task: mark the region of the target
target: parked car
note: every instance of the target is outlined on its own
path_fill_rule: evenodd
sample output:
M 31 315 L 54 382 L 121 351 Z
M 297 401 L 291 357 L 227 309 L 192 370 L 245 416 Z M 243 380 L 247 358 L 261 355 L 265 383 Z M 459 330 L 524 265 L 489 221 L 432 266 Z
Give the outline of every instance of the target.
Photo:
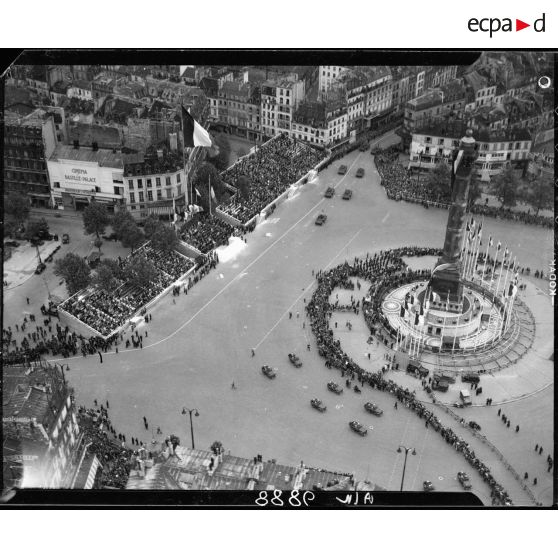
M 345 165 L 341 165 L 338 170 L 338 174 L 342 175 L 346 174 L 347 170 L 347 166 Z
M 356 177 L 358 178 L 362 178 L 364 176 L 365 172 L 363 168 L 358 168 L 356 172 Z
M 333 197 L 335 193 L 335 189 L 332 187 L 328 187 L 325 192 L 325 194 L 324 194 L 326 198 L 331 198 Z
M 343 392 L 343 388 L 341 387 L 336 383 L 332 381 L 330 381 L 327 385 L 328 390 L 329 390 L 337 394 L 341 394 Z
M 324 214 L 319 214 L 315 222 L 315 224 L 321 226 L 326 222 L 327 218 L 328 217 Z
M 342 199 L 345 200 L 350 200 L 352 197 L 352 190 L 348 189 L 346 189 L 343 194 Z
M 447 392 L 449 388 L 449 384 L 447 381 L 443 380 L 439 380 L 437 381 L 433 381 L 432 385 L 432 389 L 435 390 L 443 392 Z
M 297 355 L 293 353 L 289 353 L 288 357 L 290 362 L 297 368 L 299 368 L 302 366 L 302 362 L 298 356 Z
M 261 370 L 264 375 L 270 379 L 274 379 L 276 376 L 276 374 L 270 366 L 266 365 L 262 366 Z
M 471 406 L 472 404 L 472 400 L 470 392 L 467 390 L 460 390 L 460 398 L 464 406 Z
M 4 244 L 11 247 L 19 247 L 20 245 L 20 243 L 14 240 L 10 241 L 6 241 Z
M 428 376 L 429 370 L 423 366 L 420 362 L 416 361 L 410 361 L 407 367 L 407 372 L 421 378 Z
M 46 264 L 42 262 L 41 263 L 40 262 L 36 268 L 35 273 L 36 274 L 40 274 L 45 270 L 46 266 Z
M 371 402 L 368 402 L 364 404 L 364 406 L 365 410 L 372 414 L 376 416 L 381 416 L 383 415 L 383 411 L 375 404 Z
M 315 398 L 311 400 L 311 406 L 321 412 L 325 412 L 327 408 L 320 399 Z
M 472 488 L 469 477 L 468 476 L 465 472 L 458 472 L 457 474 L 457 478 L 462 487 L 466 490 L 471 490 Z
M 461 378 L 463 383 L 475 383 L 475 384 L 480 382 L 480 377 L 477 373 L 469 372 L 468 373 L 464 373 Z
M 64 233 L 62 236 L 62 243 L 65 244 L 69 244 L 70 240 L 69 234 L 68 233 Z
M 350 421 L 349 424 L 350 428 L 355 432 L 362 436 L 368 435 L 368 431 L 365 426 L 360 423 L 357 421 Z

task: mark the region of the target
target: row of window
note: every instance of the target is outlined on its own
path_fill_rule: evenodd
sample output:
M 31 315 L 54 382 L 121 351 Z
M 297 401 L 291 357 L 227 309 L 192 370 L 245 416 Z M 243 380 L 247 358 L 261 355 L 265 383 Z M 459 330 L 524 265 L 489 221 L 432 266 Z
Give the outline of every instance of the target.
M 144 203 L 145 201 L 144 192 L 139 191 L 138 194 L 138 203 Z M 129 192 L 129 200 L 131 204 L 136 203 L 136 197 L 134 192 Z M 156 190 L 156 197 L 157 201 L 163 201 L 162 190 Z M 147 193 L 147 201 L 150 202 L 154 201 L 153 195 L 153 191 L 149 190 Z M 170 188 L 165 189 L 166 195 L 166 199 L 172 199 L 172 189 Z M 181 190 L 180 185 L 177 189 L 177 195 L 181 195 Z
M 135 181 L 138 188 L 143 188 L 143 179 L 139 178 L 134 181 L 134 179 L 128 179 L 128 183 L 129 189 L 134 189 Z M 165 186 L 172 186 L 172 181 L 170 176 L 165 176 Z M 161 184 L 161 177 L 155 177 L 155 186 L 160 188 Z M 151 177 L 150 179 L 146 179 L 146 187 L 151 189 L 153 185 Z M 181 173 L 177 174 L 175 179 L 177 184 L 181 184 Z
M 44 161 L 38 160 L 28 160 L 16 159 L 8 157 L 4 159 L 4 163 L 6 167 L 21 168 L 25 169 L 43 171 L 46 169 L 46 165 Z
M 504 150 L 506 149 L 506 143 L 481 143 L 481 151 L 496 151 L 497 149 Z M 523 142 L 511 142 L 507 143 L 507 149 L 510 150 L 529 149 L 530 142 L 525 141 Z M 428 144 L 433 143 L 433 138 L 427 136 L 425 139 L 425 143 Z M 444 138 L 437 138 L 437 145 L 444 145 Z M 459 143 L 458 140 L 452 140 L 452 145 L 457 147 Z
M 33 173 L 29 173 L 16 171 L 6 170 L 5 173 L 6 178 L 12 180 L 21 181 L 29 183 L 40 184 L 47 184 L 47 178 L 45 174 Z

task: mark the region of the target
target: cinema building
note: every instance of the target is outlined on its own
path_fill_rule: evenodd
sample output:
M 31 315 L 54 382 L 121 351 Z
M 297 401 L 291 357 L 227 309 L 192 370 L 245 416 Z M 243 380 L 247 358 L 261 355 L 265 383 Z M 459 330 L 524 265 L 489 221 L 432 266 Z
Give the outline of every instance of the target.
M 50 183 L 52 205 L 60 210 L 67 209 L 82 210 L 93 201 L 98 203 L 105 204 L 109 213 L 113 213 L 124 203 L 123 162 L 121 153 L 114 149 L 99 149 L 95 141 L 91 147 L 80 146 L 77 139 L 72 146 L 59 143 L 47 163 Z

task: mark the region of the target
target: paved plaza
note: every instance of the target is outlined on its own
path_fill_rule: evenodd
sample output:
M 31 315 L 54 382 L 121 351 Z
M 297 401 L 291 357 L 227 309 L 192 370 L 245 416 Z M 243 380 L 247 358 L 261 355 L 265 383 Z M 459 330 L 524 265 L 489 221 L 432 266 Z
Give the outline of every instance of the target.
M 405 406 L 394 409 L 394 397 L 364 386 L 360 394 L 347 390 L 339 396 L 326 390 L 328 380 L 340 381 L 339 372 L 325 368 L 303 310 L 316 286 L 313 273 L 366 254 L 402 246 L 441 247 L 448 211 L 386 199 L 370 152 L 355 151 L 332 165 L 277 208 L 271 217 L 248 236 L 248 242 L 174 303 L 170 294 L 151 309 L 152 322 L 139 324 L 139 332 L 145 335 L 143 348 L 103 355 L 103 365 L 96 356 L 68 358 L 67 378 L 75 390 L 78 405 L 92 406 L 94 399 L 110 401 L 111 419 L 117 430 L 149 444 L 174 432 L 185 446 L 190 445 L 190 425 L 182 411 L 183 406 L 200 410 L 194 422 L 196 448 L 206 450 L 217 439 L 234 455 L 260 455 L 294 467 L 301 463 L 349 474 L 395 491 L 400 487 L 404 455 L 396 452 L 398 445 L 413 446 L 418 454 L 407 458 L 405 490 L 422 490 L 422 481 L 431 480 L 438 490 L 461 490 L 455 474 L 465 470 L 471 478 L 474 493 L 490 505 L 490 490 L 463 457 Z M 509 493 L 515 505 L 533 505 L 533 501 L 491 446 L 495 447 L 518 474 L 538 478 L 538 486 L 529 485 L 537 500 L 548 506 L 552 498 L 552 474 L 546 472 L 546 457 L 553 443 L 553 311 L 545 281 L 524 277 L 527 289 L 520 295 L 536 317 L 536 336 L 530 352 L 517 363 L 482 379 L 483 395 L 474 398 L 472 408 L 451 410 L 466 420 L 477 420 L 486 439 L 473 435 L 452 416 L 420 394 L 420 382 L 400 370 L 387 374 L 396 382 L 417 391 L 417 397 L 431 404 L 436 415 L 467 441 Z M 506 243 L 524 266 L 547 271 L 552 257 L 552 230 L 486 218 L 483 231 Z M 384 363 L 385 347 L 367 344 L 368 333 L 363 316 L 338 312 L 331 319 L 338 322 L 336 334 L 344 350 L 365 369 L 376 372 Z M 44 279 L 34 275 L 4 294 L 5 325 L 22 320 L 27 295 L 36 310 L 47 298 Z M 358 436 L 347 427 L 350 420 L 359 420 L 370 430 L 367 437 Z M 381 418 L 369 414 L 362 407 L 366 401 L 374 401 L 385 411 Z M 438 399 L 449 406 L 458 395 L 459 384 Z M 321 414 L 309 405 L 316 396 L 329 407 Z M 286 356 L 294 351 L 303 361 L 302 368 L 293 367 Z M 506 428 L 497 415 L 499 407 L 512 419 L 512 428 Z M 260 372 L 266 363 L 278 372 L 272 381 Z M 322 228 L 313 224 L 319 212 L 328 215 Z M 329 185 L 337 189 L 333 199 L 323 198 Z M 340 199 L 346 187 L 354 191 L 350 201 Z M 340 163 L 349 167 L 346 176 L 336 174 Z M 543 455 L 534 454 L 535 442 L 546 449 Z M 354 177 L 359 166 L 366 170 L 363 179 Z M 483 406 L 487 397 L 493 398 L 492 407 Z M 149 428 L 144 427 L 142 417 L 147 417 Z M 344 325 L 350 318 L 352 330 Z M 159 426 L 163 434 L 153 434 Z

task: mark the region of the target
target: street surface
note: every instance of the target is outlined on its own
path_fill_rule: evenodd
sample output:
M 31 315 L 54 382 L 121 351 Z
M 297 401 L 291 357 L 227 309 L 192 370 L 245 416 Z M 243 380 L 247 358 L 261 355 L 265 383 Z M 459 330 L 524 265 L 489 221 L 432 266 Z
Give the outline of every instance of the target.
M 332 379 L 345 386 L 338 371 L 327 370 L 317 352 L 314 340 L 305 318 L 304 305 L 315 287 L 313 272 L 371 252 L 407 245 L 442 246 L 448 211 L 388 200 L 380 184 L 370 153 L 356 151 L 335 163 L 275 210 L 271 218 L 249 235 L 247 244 L 173 304 L 169 294 L 151 310 L 153 321 L 139 326 L 139 332 L 149 332 L 142 350 L 120 350 L 119 354 L 105 354 L 101 365 L 97 356 L 68 358 L 67 378 L 76 391 L 77 403 L 92 407 L 94 399 L 110 402 L 111 421 L 118 431 L 147 443 L 175 432 L 186 446 L 191 444 L 188 415 L 181 415 L 182 407 L 198 408 L 200 416 L 194 418 L 195 445 L 202 450 L 218 439 L 234 454 L 249 457 L 260 453 L 267 459 L 295 465 L 302 460 L 309 465 L 349 473 L 396 491 L 400 488 L 404 454 L 396 451 L 399 444 L 416 447 L 417 456 L 408 455 L 404 489 L 422 491 L 422 481 L 431 480 L 438 490 L 461 490 L 455 474 L 461 470 L 469 473 L 475 494 L 490 505 L 490 490 L 465 460 L 435 432 L 402 405 L 396 411 L 393 396 L 364 387 L 360 395 L 348 390 L 339 396 L 328 391 L 325 384 Z M 553 379 L 545 373 L 519 401 L 505 403 L 505 413 L 522 426 L 519 433 L 505 427 L 496 415 L 497 406 L 457 410 L 480 423 L 485 434 L 519 472 L 539 477 L 536 495 L 545 505 L 551 502 L 552 477 L 543 466 L 552 443 L 553 423 L 552 387 L 538 390 Z M 552 252 L 552 230 L 485 218 L 483 232 L 507 244 L 523 265 L 547 271 Z M 340 314 L 338 334 L 344 349 L 366 368 L 376 371 L 384 364 L 382 347 L 372 346 L 370 361 L 362 316 Z M 435 411 L 439 418 L 465 437 L 507 490 L 515 504 L 532 505 L 525 492 L 487 446 L 470 434 L 441 409 Z M 5 292 L 5 326 L 22 319 L 26 296 L 30 296 L 36 312 L 47 297 L 42 278 L 34 276 L 18 288 Z M 540 318 L 547 317 L 538 332 L 550 348 L 553 337 L 552 310 L 545 282 L 528 279 L 537 293 Z M 512 367 L 503 371 L 494 398 L 507 401 L 503 389 L 513 393 L 517 375 Z M 369 436 L 361 437 L 349 430 L 348 421 L 358 420 L 369 428 Z M 375 401 L 385 412 L 381 418 L 369 414 L 362 407 L 366 401 Z M 329 409 L 321 414 L 309 406 L 313 396 L 322 399 Z M 265 363 L 276 369 L 277 379 L 269 380 L 260 371 Z M 303 360 L 302 369 L 293 367 L 286 356 L 293 351 Z M 328 214 L 327 222 L 320 228 L 313 223 L 320 212 Z M 545 446 L 545 455 L 536 457 L 533 447 L 538 442 Z M 323 195 L 328 185 L 336 188 L 335 198 L 326 199 Z M 350 202 L 340 199 L 345 187 L 354 190 Z M 345 176 L 337 175 L 340 163 L 350 168 Z M 476 403 L 483 403 L 491 394 L 488 387 Z M 361 180 L 354 176 L 358 166 L 366 170 Z M 344 326 L 347 318 L 354 324 L 351 332 Z M 91 241 L 81 235 L 80 248 Z M 142 417 L 148 417 L 149 429 L 144 429 Z M 152 435 L 159 425 L 164 435 Z M 45 277 L 49 278 L 53 264 L 49 264 Z M 404 372 L 392 377 L 399 382 Z

